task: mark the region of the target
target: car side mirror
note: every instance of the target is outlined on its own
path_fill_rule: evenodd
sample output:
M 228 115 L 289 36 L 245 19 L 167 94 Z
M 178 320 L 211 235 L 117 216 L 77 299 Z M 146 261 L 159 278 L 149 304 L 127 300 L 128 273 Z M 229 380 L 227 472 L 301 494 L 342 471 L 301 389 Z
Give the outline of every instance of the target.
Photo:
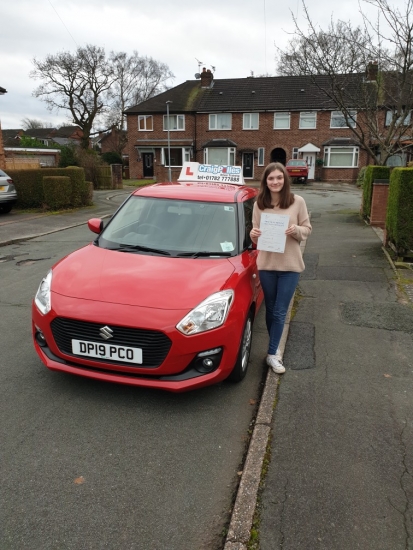
M 100 234 L 103 229 L 103 220 L 99 218 L 94 218 L 89 220 L 88 219 L 87 225 L 88 223 L 88 228 L 93 232 L 97 234 Z

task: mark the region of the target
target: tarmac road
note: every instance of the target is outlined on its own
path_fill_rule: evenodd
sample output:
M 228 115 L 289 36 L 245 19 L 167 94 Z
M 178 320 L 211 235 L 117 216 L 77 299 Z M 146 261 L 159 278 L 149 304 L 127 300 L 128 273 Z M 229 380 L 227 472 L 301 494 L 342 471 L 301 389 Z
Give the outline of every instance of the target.
M 383 252 L 380 235 L 358 218 L 361 191 L 350 185 L 334 185 L 326 183 L 294 187 L 305 198 L 312 214 L 313 232 L 304 251 L 307 268 L 300 281 L 301 296 L 297 313 L 287 328 L 284 341 L 288 335 L 284 355 L 287 372 L 281 379 L 270 373 L 267 378 L 224 550 L 246 550 L 255 508 L 260 519 L 259 536 L 261 550 L 325 550 L 412 550 L 412 497 L 413 415 L 411 395 L 413 382 L 412 303 L 408 294 L 399 292 L 396 284 L 400 275 Z M 50 232 L 68 225 L 85 223 L 86 218 L 109 216 L 113 210 L 110 200 L 119 205 L 130 191 L 109 192 L 98 192 L 95 208 L 62 216 L 43 216 L 29 221 L 30 213 L 18 222 L 18 214 L 0 218 L 0 244 L 33 236 L 36 231 Z M 255 325 L 253 361 L 259 362 L 266 345 L 265 329 L 261 318 Z M 271 436 L 271 461 L 256 502 L 263 457 Z M 173 542 L 155 550 L 176 550 Z M 19 317 L 13 325 L 17 333 L 22 321 Z M 407 276 L 405 288 L 413 288 Z M 22 353 L 16 340 L 17 358 Z M 88 548 L 96 548 L 91 537 Z M 196 545 L 190 550 L 201 550 Z

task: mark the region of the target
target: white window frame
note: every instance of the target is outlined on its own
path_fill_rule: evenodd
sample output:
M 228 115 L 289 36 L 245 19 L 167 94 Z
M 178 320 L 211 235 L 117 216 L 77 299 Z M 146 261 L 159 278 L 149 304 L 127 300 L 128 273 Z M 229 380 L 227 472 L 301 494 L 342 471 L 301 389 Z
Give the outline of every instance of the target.
M 225 131 L 232 130 L 232 113 L 218 113 L 214 114 L 210 114 L 209 117 L 209 130 L 220 130 Z M 220 125 L 219 121 L 221 117 L 225 117 L 229 117 L 229 127 L 219 127 Z M 222 121 L 221 124 L 222 126 Z
M 231 166 L 235 166 L 236 150 L 234 147 L 229 147 L 227 148 L 219 148 L 222 149 L 226 149 L 227 151 L 227 155 L 228 159 L 227 161 L 227 165 Z M 209 164 L 208 153 L 208 148 L 204 148 L 204 164 Z M 211 149 L 216 149 L 212 147 L 211 147 Z
M 299 147 L 293 147 L 292 152 L 292 157 L 290 158 L 295 159 L 299 159 Z
M 185 115 L 176 115 L 178 114 L 172 115 L 170 113 L 169 118 L 169 131 L 185 131 Z M 168 126 L 167 119 L 168 115 L 163 115 L 163 127 L 164 131 L 168 131 Z M 171 127 L 171 122 L 172 124 L 173 127 Z
M 182 151 L 182 161 L 183 163 L 192 161 L 191 160 L 191 156 L 192 150 L 190 147 L 177 147 L 173 146 L 169 148 L 171 150 L 176 149 L 181 149 Z M 168 148 L 166 147 L 165 147 L 161 149 L 161 164 L 165 166 L 169 167 L 169 164 L 167 162 L 168 153 Z M 174 164 L 170 166 L 173 167 L 182 167 L 182 165 L 174 165 Z
M 358 167 L 359 155 L 359 147 L 355 146 L 329 146 L 324 148 L 324 167 L 329 168 L 343 168 L 350 169 Z M 352 165 L 331 165 L 331 154 L 341 154 L 345 155 L 351 153 L 352 155 Z
M 260 147 L 258 148 L 257 165 L 260 166 L 264 166 L 265 164 L 265 149 L 264 147 Z
M 350 127 L 346 122 L 344 114 L 340 111 L 332 111 L 330 121 L 330 128 L 335 129 L 339 129 L 352 127 L 356 127 L 357 111 L 355 110 L 348 110 L 349 117 L 351 117 L 355 120 L 350 121 Z M 339 124 L 333 124 L 334 121 L 338 122 Z
M 302 111 L 301 113 L 300 111 L 299 125 L 299 129 L 306 129 L 304 130 L 316 129 L 317 125 L 317 112 L 315 111 Z M 303 123 L 306 118 L 308 122 L 309 121 L 313 121 L 314 124 L 311 126 L 304 126 Z
M 139 115 L 138 118 L 138 131 L 153 131 L 153 115 Z M 148 127 L 147 121 L 151 120 L 151 122 L 152 128 L 148 128 Z M 143 128 L 140 127 L 140 124 L 142 120 L 143 122 Z
M 276 112 L 274 114 L 273 129 L 280 130 L 286 130 L 290 129 L 291 119 L 291 113 L 289 112 Z M 287 121 L 287 125 L 285 126 L 277 126 L 277 119 L 280 121 Z
M 411 115 L 412 111 L 409 111 L 406 115 L 402 122 L 402 120 L 401 116 L 396 119 L 396 126 L 409 126 L 411 123 Z M 385 121 L 385 125 L 387 128 L 391 124 L 394 112 L 393 110 L 388 110 L 386 112 Z
M 259 113 L 244 113 L 243 116 L 243 130 L 258 130 L 259 128 Z

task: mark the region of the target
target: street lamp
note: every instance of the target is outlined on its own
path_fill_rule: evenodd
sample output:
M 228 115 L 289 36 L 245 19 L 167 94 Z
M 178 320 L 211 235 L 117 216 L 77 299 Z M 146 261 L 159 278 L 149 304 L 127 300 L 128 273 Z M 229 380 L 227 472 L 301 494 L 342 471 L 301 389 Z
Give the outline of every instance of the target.
M 167 111 L 167 131 L 168 151 L 168 178 L 169 182 L 172 182 L 171 171 L 170 147 L 170 130 L 169 109 L 169 105 L 173 102 L 169 100 L 170 101 L 166 101 Z

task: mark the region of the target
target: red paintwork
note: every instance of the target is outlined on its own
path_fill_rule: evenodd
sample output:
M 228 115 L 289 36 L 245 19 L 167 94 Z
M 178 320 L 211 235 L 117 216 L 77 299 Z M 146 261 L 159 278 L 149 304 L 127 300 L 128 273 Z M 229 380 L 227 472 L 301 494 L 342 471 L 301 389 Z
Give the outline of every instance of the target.
M 303 163 L 303 164 L 299 166 L 293 165 L 289 165 L 290 160 L 286 165 L 286 169 L 291 178 L 307 178 L 308 176 L 308 168 L 307 163 L 303 160 L 304 161 L 299 161 Z M 293 161 L 291 162 L 295 162 L 297 161 Z
M 90 244 L 65 257 L 53 267 L 52 294 L 52 310 L 44 317 L 33 302 L 32 311 L 33 335 L 37 327 L 42 329 L 51 353 L 71 363 L 66 365 L 48 358 L 34 339 L 35 350 L 48 368 L 97 379 L 132 385 L 158 388 L 177 392 L 209 385 L 227 378 L 235 364 L 246 317 L 251 308 L 258 312 L 263 297 L 256 266 L 257 250 L 248 250 L 235 257 L 189 259 L 125 253 L 103 249 Z M 91 359 L 64 355 L 55 344 L 49 324 L 57 316 L 90 322 L 159 330 L 165 333 L 173 343 L 165 361 L 156 370 L 134 366 L 127 367 L 117 364 L 96 363 Z M 243 201 L 256 195 L 256 189 L 229 185 L 205 184 L 160 184 L 136 190 L 137 193 L 149 196 L 206 200 L 225 202 Z M 175 328 L 185 315 L 211 294 L 224 289 L 232 289 L 236 293 L 226 321 L 220 328 L 186 337 Z M 208 374 L 182 381 L 165 381 L 154 377 L 177 374 L 183 371 L 199 352 L 221 346 L 224 350 L 219 368 Z M 82 370 L 82 364 L 99 370 Z M 126 371 L 130 376 L 121 376 Z

